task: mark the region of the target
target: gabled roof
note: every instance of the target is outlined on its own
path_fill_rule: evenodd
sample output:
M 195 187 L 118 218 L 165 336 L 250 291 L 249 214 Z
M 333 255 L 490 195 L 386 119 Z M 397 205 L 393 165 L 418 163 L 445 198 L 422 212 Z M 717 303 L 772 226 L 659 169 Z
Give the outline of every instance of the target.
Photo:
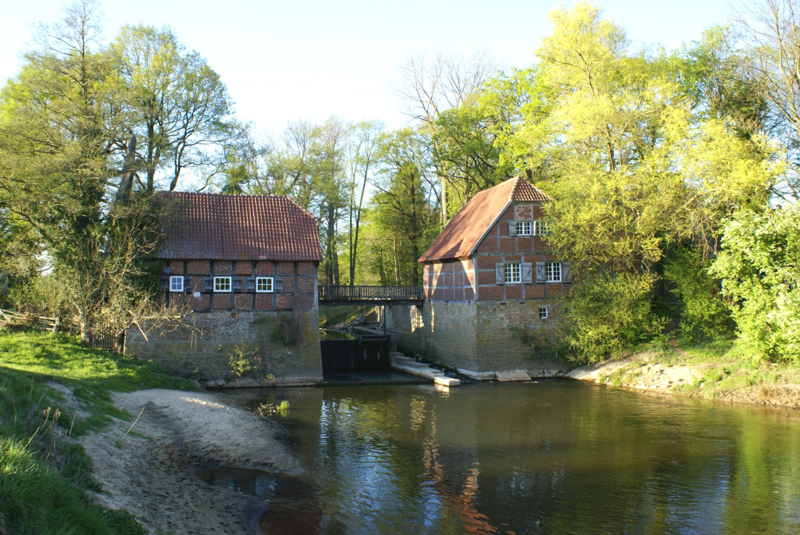
M 162 217 L 163 234 L 157 249 L 157 257 L 163 259 L 236 260 L 323 261 L 317 228 L 313 216 L 288 197 L 274 196 L 258 196 L 173 192 L 158 194 L 158 199 L 165 211 Z
M 419 260 L 419 262 L 428 262 L 470 257 L 483 238 L 506 209 L 513 202 L 526 202 L 543 203 L 552 199 L 521 177 L 513 177 L 492 188 L 477 193 L 468 202 L 451 220 Z

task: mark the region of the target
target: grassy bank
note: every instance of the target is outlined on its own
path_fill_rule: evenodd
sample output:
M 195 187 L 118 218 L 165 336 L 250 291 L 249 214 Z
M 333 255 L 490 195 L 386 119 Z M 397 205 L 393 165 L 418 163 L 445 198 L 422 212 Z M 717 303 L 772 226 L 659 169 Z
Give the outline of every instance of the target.
M 128 414 L 115 408 L 111 402 L 111 392 L 125 392 L 143 388 L 194 388 L 188 380 L 173 376 L 169 370 L 147 363 L 82 346 L 77 340 L 65 336 L 26 331 L 12 332 L 0 329 L 0 534 L 62 534 L 66 533 L 107 534 L 145 533 L 128 513 L 106 510 L 92 503 L 85 491 L 100 491 L 91 474 L 91 461 L 73 438 L 102 428 L 111 418 L 130 419 Z M 68 390 L 52 383 L 67 386 Z
M 655 344 L 648 344 L 622 359 L 624 363 L 602 377 L 600 381 L 609 384 L 636 387 L 648 387 L 672 391 L 693 397 L 787 407 L 800 408 L 800 366 L 796 363 L 772 363 L 756 358 L 745 349 L 737 340 L 730 338 L 722 338 L 701 343 L 676 340 Z M 678 368 L 684 368 L 692 371 L 691 378 L 680 383 L 665 384 L 663 377 L 670 376 L 669 371 Z

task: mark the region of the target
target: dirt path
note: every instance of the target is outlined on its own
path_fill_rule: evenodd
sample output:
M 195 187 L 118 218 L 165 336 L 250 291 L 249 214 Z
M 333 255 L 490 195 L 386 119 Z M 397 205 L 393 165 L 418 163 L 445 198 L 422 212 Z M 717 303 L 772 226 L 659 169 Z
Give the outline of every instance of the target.
M 162 390 L 148 390 L 114 395 L 115 404 L 138 418 L 134 423 L 118 421 L 98 434 L 83 437 L 79 440 L 93 461 L 95 478 L 103 485 L 103 492 L 94 496 L 105 507 L 130 511 L 149 533 L 202 534 L 256 534 L 258 517 L 264 506 L 264 502 L 232 490 L 211 486 L 190 475 L 189 468 L 198 465 L 250 468 L 270 471 L 295 472 L 299 470 L 297 462 L 278 439 L 279 428 L 247 411 L 227 406 L 212 394 Z

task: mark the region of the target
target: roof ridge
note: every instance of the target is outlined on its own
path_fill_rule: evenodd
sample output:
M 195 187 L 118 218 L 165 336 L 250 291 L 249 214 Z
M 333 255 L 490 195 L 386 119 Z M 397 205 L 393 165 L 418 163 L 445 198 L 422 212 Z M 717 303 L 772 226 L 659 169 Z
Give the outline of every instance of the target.
M 510 193 L 509 202 L 513 202 L 517 189 L 519 186 L 521 177 L 518 175 L 514 177 L 512 177 L 508 180 L 513 180 L 515 181 Z

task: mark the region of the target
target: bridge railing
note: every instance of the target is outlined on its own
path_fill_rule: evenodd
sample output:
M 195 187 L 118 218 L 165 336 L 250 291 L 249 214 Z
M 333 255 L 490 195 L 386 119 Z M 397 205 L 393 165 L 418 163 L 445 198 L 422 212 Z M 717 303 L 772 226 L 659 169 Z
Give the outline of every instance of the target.
M 364 301 L 387 302 L 418 302 L 424 300 L 424 294 L 421 286 L 319 286 L 318 289 L 320 302 L 359 302 Z

